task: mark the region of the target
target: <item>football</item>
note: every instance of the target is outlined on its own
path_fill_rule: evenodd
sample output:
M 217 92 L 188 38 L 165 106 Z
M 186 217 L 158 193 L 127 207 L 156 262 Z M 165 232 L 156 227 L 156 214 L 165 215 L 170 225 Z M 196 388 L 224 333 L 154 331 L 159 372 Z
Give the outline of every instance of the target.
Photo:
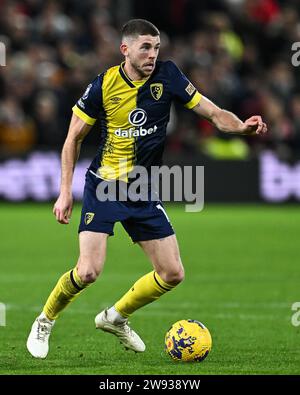
M 165 351 L 173 360 L 178 361 L 189 362 L 193 361 L 200 362 L 204 360 L 210 352 L 212 345 L 212 339 L 209 331 L 200 321 L 189 319 L 187 320 L 180 320 L 173 324 L 166 334 L 165 339 Z

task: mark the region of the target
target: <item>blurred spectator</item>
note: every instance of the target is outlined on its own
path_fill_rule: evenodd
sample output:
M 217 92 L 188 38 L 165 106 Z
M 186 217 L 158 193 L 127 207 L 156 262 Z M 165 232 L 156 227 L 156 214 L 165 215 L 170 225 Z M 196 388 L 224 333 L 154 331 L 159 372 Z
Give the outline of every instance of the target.
M 35 123 L 39 134 L 37 143 L 43 147 L 47 147 L 50 149 L 61 148 L 63 143 L 66 136 L 66 131 L 61 129 L 58 113 L 59 112 L 58 105 L 58 101 L 55 95 L 50 91 L 42 91 L 36 96 L 35 100 L 34 113 Z
M 246 10 L 247 8 L 247 13 L 250 19 L 260 24 L 266 25 L 274 21 L 278 17 L 280 13 L 280 9 L 278 4 L 276 0 L 246 0 L 245 5 Z
M 271 131 L 272 131 L 272 135 L 266 136 L 266 141 L 268 141 L 271 148 L 277 151 L 277 152 L 282 159 L 288 159 L 291 155 L 290 148 L 293 140 L 295 136 L 295 132 L 294 127 L 284 107 L 284 102 L 279 98 L 272 94 L 271 92 L 265 91 L 262 95 L 262 100 L 263 110 L 265 115 L 265 119 L 268 124 Z
M 283 100 L 289 100 L 294 90 L 296 85 L 291 65 L 288 64 L 282 61 L 275 63 L 272 67 L 268 76 L 268 81 L 269 85 L 274 93 Z
M 291 117 L 293 121 L 294 127 L 294 133 L 295 139 L 294 137 L 295 147 L 298 151 L 299 154 L 300 150 L 300 93 L 296 93 L 292 98 L 291 103 Z
M 129 18 L 137 17 L 149 19 L 161 29 L 161 59 L 173 59 L 190 78 L 199 91 L 213 100 L 220 106 L 234 112 L 243 119 L 255 114 L 262 114 L 269 124 L 269 135 L 264 139 L 248 139 L 220 134 L 206 121 L 176 105 L 169 140 L 169 150 L 176 152 L 185 151 L 196 154 L 200 151 L 215 157 L 237 157 L 244 158 L 256 155 L 264 146 L 276 150 L 287 158 L 300 153 L 300 99 L 299 90 L 300 78 L 299 69 L 291 65 L 291 44 L 300 40 L 300 11 L 297 0 L 155 0 L 147 3 L 134 0 L 66 0 L 62 1 L 24 0 L 0 0 L 0 38 L 6 45 L 7 66 L 0 68 L 0 153 L 13 154 L 40 147 L 60 150 L 67 132 L 72 107 L 92 79 L 99 73 L 122 60 L 119 50 L 119 33 L 121 25 Z M 85 144 L 94 148 L 99 136 L 94 132 L 94 137 L 88 136 Z
M 27 152 L 32 149 L 36 140 L 36 130 L 34 124 L 30 118 L 26 117 L 24 113 L 20 108 L 14 97 L 8 97 L 0 103 L 0 140 L 1 154 L 5 155 L 9 153 L 17 154 Z

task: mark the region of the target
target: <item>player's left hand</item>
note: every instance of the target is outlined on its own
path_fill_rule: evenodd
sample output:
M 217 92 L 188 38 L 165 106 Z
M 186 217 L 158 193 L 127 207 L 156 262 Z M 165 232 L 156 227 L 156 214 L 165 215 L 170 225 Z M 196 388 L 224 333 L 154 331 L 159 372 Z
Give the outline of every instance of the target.
M 267 133 L 267 124 L 262 121 L 262 117 L 257 115 L 251 117 L 244 122 L 243 127 L 242 133 L 244 134 L 251 135 L 263 135 Z

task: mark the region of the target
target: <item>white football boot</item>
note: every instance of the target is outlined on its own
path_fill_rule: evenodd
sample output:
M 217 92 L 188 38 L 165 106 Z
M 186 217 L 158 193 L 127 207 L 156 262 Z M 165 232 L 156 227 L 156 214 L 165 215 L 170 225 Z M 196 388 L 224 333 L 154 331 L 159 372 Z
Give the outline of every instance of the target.
M 96 329 L 100 329 L 107 332 L 111 333 L 115 335 L 119 338 L 121 343 L 124 345 L 127 350 L 129 349 L 137 352 L 141 352 L 145 351 L 145 345 L 141 338 L 139 337 L 137 333 L 132 330 L 128 325 L 128 321 L 127 319 L 120 323 L 115 323 L 108 319 L 107 308 L 105 310 L 99 313 L 95 318 Z
M 44 359 L 47 355 L 49 350 L 49 339 L 52 329 L 54 325 L 55 321 L 51 321 L 46 318 L 40 316 L 37 317 L 32 326 L 27 342 L 27 348 L 30 353 L 33 357 L 38 358 Z

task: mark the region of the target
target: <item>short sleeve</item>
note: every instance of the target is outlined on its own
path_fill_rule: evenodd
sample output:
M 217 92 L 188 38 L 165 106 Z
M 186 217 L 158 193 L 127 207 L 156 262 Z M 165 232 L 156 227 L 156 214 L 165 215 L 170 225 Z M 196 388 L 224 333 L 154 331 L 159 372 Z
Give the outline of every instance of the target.
M 191 109 L 199 103 L 201 99 L 201 95 L 198 91 L 188 79 L 175 64 L 171 61 L 168 62 L 169 71 L 171 79 L 171 89 L 175 99 L 179 100 L 186 108 Z
M 75 114 L 86 123 L 90 125 L 94 125 L 99 115 L 100 111 L 102 107 L 102 90 L 103 74 L 100 74 L 88 85 L 83 95 L 77 102 L 72 109 L 73 113 Z

